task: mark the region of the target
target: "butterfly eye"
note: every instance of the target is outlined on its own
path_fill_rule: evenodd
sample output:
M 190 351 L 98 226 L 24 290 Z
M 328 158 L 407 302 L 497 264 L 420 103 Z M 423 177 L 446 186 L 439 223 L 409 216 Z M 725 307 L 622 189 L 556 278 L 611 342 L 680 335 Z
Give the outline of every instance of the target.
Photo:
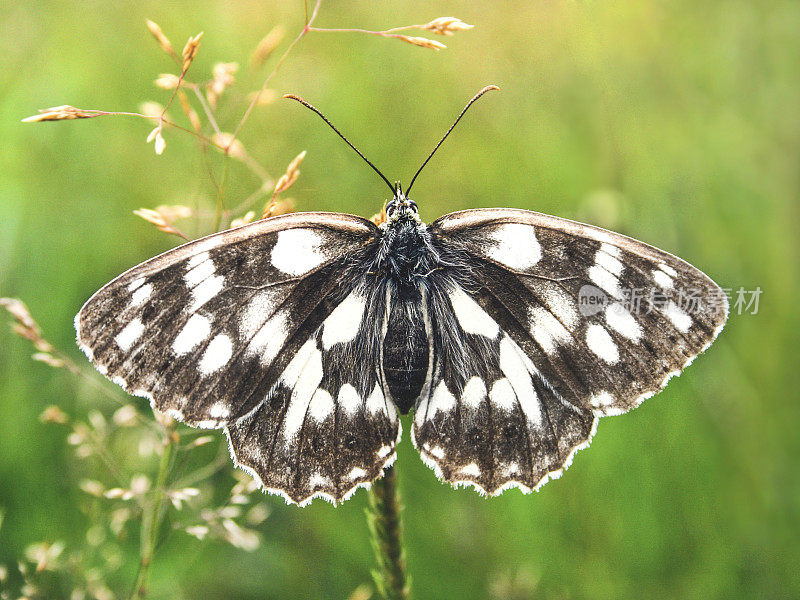
M 412 200 L 408 200 L 409 206 L 414 213 L 418 213 L 418 207 L 416 203 Z
M 387 216 L 391 216 L 395 211 L 397 207 L 397 203 L 393 200 L 388 203 L 386 207 L 386 212 Z

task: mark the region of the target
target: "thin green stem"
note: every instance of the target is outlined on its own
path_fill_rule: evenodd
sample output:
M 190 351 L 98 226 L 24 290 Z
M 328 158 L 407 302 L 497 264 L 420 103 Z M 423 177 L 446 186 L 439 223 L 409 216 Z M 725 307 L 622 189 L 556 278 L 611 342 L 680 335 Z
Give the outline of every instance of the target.
M 381 478 L 375 481 L 370 492 L 367 519 L 378 567 L 372 574 L 379 596 L 385 600 L 407 600 L 410 596 L 410 583 L 406 570 L 405 552 L 402 539 L 401 506 L 398 493 L 395 467 L 389 467 Z
M 173 465 L 178 443 L 174 425 L 168 425 L 165 430 L 165 436 L 164 448 L 155 482 L 150 492 L 149 506 L 144 511 L 142 519 L 140 547 L 140 561 L 136 580 L 130 598 L 145 598 L 147 593 L 147 587 L 149 571 L 156 549 L 163 519 L 166 514 L 166 484 Z
M 214 232 L 218 232 L 220 229 L 224 207 L 224 200 L 225 188 L 229 171 L 230 155 L 226 154 L 224 159 L 222 176 L 221 176 L 217 191 L 217 199 L 214 222 Z

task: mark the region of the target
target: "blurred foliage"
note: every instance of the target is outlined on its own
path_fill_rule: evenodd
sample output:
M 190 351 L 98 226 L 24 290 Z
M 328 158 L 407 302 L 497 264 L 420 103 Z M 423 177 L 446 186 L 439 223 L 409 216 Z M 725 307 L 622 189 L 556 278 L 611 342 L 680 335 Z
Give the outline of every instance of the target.
M 514 206 L 599 223 L 674 252 L 704 270 L 724 287 L 764 290 L 758 315 L 734 315 L 715 346 L 664 392 L 627 416 L 602 421 L 591 449 L 580 453 L 566 476 L 528 497 L 514 490 L 490 500 L 440 484 L 415 454 L 407 434 L 398 454 L 409 568 L 418 598 L 799 598 L 800 518 L 798 331 L 798 203 L 800 187 L 800 4 L 789 0 L 697 2 L 501 2 L 325 3 L 318 26 L 385 29 L 454 14 L 476 28 L 447 39 L 438 52 L 375 36 L 324 33 L 308 35 L 291 53 L 271 88 L 301 94 L 323 110 L 391 179 L 408 179 L 465 101 L 486 83 L 502 87 L 477 105 L 420 178 L 414 195 L 426 220 L 463 207 Z M 273 25 L 285 26 L 287 43 L 303 25 L 302 2 L 210 1 L 111 3 L 52 1 L 5 3 L 0 19 L 0 296 L 23 297 L 51 342 L 85 365 L 75 345 L 71 318 L 89 295 L 119 272 L 179 242 L 132 215 L 133 209 L 163 205 L 213 206 L 215 194 L 192 136 L 165 129 L 167 148 L 161 157 L 144 141 L 152 125 L 135 118 L 111 117 L 61 123 L 23 124 L 19 120 L 48 105 L 135 111 L 143 100 L 167 101 L 168 93 L 151 85 L 155 76 L 173 67 L 143 27 L 146 17 L 158 22 L 178 47 L 189 35 L 206 31 L 191 73 L 208 73 L 218 60 L 242 63 L 229 103 L 219 106 L 223 129 L 233 129 L 246 103 L 245 93 L 260 86 L 276 57 L 256 72 L 247 68 L 249 54 Z M 251 552 L 177 533 L 158 549 L 152 573 L 152 598 L 345 598 L 368 580 L 372 559 L 364 516 L 365 491 L 337 509 L 319 500 L 303 510 L 269 497 L 270 516 L 259 528 L 261 547 Z M 96 391 L 29 357 L 30 347 L 3 327 L 0 341 L 0 560 L 16 578 L 16 562 L 41 541 L 81 547 L 93 524 L 79 466 L 64 430 L 37 418 L 46 405 L 57 405 L 75 415 L 115 409 Z M 299 210 L 346 211 L 368 216 L 378 211 L 387 193 L 381 181 L 311 114 L 286 100 L 258 108 L 241 133 L 242 144 L 276 178 L 301 150 L 309 151 L 291 193 Z M 123 555 L 108 585 L 125 591 L 136 575 L 138 539 L 121 540 Z M 259 183 L 249 171 L 232 160 L 225 198 L 244 199 Z M 228 466 L 209 481 L 223 495 L 234 482 Z

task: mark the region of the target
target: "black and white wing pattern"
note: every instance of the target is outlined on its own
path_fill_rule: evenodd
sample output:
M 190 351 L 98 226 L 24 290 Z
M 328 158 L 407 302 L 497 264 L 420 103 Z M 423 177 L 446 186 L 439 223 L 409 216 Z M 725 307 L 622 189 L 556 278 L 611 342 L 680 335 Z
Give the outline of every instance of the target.
M 727 300 L 721 289 L 702 272 L 674 256 L 627 237 L 587 225 L 524 210 L 490 209 L 465 211 L 443 216 L 429 227 L 433 247 L 457 272 L 432 273 L 427 300 L 435 354 L 430 393 L 418 401 L 412 433 L 423 459 L 451 483 L 472 485 L 494 495 L 510 487 L 534 490 L 569 466 L 574 452 L 588 445 L 599 417 L 624 413 L 658 391 L 712 343 L 727 319 Z
M 362 339 L 375 324 L 366 322 L 373 296 L 342 275 L 377 238 L 378 228 L 364 218 L 325 213 L 300 213 L 264 220 L 180 246 L 127 271 L 93 295 L 75 317 L 78 344 L 100 371 L 131 393 L 149 398 L 153 407 L 191 425 L 212 428 L 226 427 L 234 461 L 257 477 L 264 487 L 300 505 L 319 495 L 338 502 L 360 486 L 376 478 L 393 459 L 400 426 L 392 405 L 385 400 L 379 381 L 379 352 L 375 345 Z

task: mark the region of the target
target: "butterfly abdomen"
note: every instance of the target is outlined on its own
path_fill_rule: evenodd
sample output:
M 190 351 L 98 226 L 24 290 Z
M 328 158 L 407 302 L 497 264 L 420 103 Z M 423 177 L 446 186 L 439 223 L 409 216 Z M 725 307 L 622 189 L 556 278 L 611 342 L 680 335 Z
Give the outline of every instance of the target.
M 427 378 L 429 363 L 429 346 L 420 305 L 421 299 L 412 298 L 405 300 L 395 299 L 390 310 L 387 330 L 383 342 L 383 370 L 387 386 L 395 403 L 402 414 L 406 414 L 415 403 Z

